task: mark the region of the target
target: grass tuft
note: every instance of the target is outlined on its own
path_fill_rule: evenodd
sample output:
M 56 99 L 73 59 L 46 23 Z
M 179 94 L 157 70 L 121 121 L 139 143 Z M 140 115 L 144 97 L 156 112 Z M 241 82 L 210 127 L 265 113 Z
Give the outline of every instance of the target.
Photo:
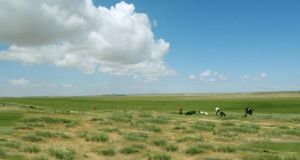
M 129 134 L 125 134 L 123 137 L 124 139 L 132 141 L 137 141 L 142 142 L 147 140 L 148 136 L 146 133 L 127 133 Z
M 116 152 L 113 148 L 107 148 L 109 149 L 105 149 L 101 150 L 101 154 L 107 156 L 113 156 L 117 153 Z
M 129 145 L 124 147 L 121 149 L 121 153 L 126 154 L 131 154 L 139 152 L 144 149 L 144 146 L 142 145 L 136 144 L 132 144 L 134 145 Z
M 86 137 L 86 141 L 103 142 L 107 142 L 109 139 L 108 135 L 104 133 L 100 133 L 102 134 L 88 136 Z
M 53 147 L 49 148 L 49 154 L 54 157 L 60 160 L 74 160 L 75 158 L 75 151 L 74 151 L 70 149 L 60 148 L 56 148 Z
M 204 151 L 201 147 L 197 146 L 191 146 L 187 148 L 185 152 L 186 154 L 190 155 L 194 155 L 202 153 L 204 153 Z
M 229 153 L 236 152 L 236 148 L 229 146 L 219 146 L 216 151 L 220 152 Z
M 40 150 L 38 146 L 36 145 L 32 145 L 28 146 L 25 146 L 23 149 L 24 152 L 32 153 L 36 153 L 40 152 Z
M 148 158 L 148 160 L 171 160 L 171 156 L 168 155 L 163 153 L 152 153 L 154 154 L 150 154 Z

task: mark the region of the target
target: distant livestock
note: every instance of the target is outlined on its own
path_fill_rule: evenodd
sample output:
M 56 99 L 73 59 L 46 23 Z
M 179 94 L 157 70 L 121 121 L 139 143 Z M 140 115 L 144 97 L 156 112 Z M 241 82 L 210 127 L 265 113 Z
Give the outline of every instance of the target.
M 191 115 L 196 114 L 196 111 L 189 111 L 184 114 L 186 115 Z
M 221 110 L 220 115 L 221 117 L 225 117 L 227 115 L 222 111 Z
M 208 112 L 201 111 L 199 112 L 202 116 L 203 115 L 207 116 L 208 114 Z
M 248 114 L 252 116 L 253 112 L 255 109 L 253 108 L 248 107 L 246 108 L 245 109 L 245 113 L 244 117 L 247 117 Z

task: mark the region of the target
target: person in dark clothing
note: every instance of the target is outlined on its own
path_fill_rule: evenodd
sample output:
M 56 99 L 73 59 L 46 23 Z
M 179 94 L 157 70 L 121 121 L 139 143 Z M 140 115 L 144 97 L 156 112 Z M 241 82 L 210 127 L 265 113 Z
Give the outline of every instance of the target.
M 248 107 L 246 108 L 245 109 L 245 113 L 244 117 L 247 117 L 248 114 L 252 116 L 253 112 L 255 109 L 253 108 Z

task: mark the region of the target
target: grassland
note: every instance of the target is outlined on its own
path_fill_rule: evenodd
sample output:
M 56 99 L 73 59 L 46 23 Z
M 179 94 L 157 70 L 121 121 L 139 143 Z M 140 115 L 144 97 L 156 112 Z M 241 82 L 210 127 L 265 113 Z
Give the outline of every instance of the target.
M 0 103 L 6 104 L 0 107 L 0 159 L 66 160 L 81 159 L 101 159 L 116 160 L 120 159 L 175 160 L 189 159 L 194 160 L 202 159 L 207 160 L 242 159 L 248 160 L 252 159 L 265 160 L 295 160 L 300 159 L 300 93 L 263 93 L 241 94 L 211 94 L 189 95 L 116 96 L 82 97 L 37 97 L 15 98 L 0 98 Z M 209 112 L 209 116 L 203 116 L 198 114 L 189 116 L 177 114 L 177 109 L 181 105 L 185 111 L 193 110 Z M 243 111 L 246 106 L 255 106 L 255 114 L 251 117 L 243 118 Z M 225 118 L 214 116 L 214 110 L 216 106 L 220 107 L 228 114 Z

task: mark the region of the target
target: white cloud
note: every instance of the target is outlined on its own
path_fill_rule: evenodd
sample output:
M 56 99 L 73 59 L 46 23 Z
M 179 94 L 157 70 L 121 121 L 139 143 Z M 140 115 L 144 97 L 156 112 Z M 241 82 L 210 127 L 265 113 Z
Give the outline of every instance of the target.
M 189 77 L 189 79 L 193 80 L 195 79 L 199 79 L 203 81 L 209 82 L 222 81 L 227 80 L 227 76 L 225 76 L 225 75 L 215 71 L 209 70 L 211 69 L 206 69 L 206 70 L 201 73 L 200 73 L 198 77 L 194 74 L 191 74 Z
M 193 80 L 197 78 L 196 77 L 194 74 L 191 74 L 189 77 L 189 79 Z
M 11 85 L 16 86 L 22 86 L 22 87 L 30 85 L 31 82 L 30 81 L 23 78 L 19 78 L 21 79 L 11 80 L 10 80 L 7 82 Z
M 49 88 L 56 88 L 57 86 L 58 85 L 54 83 L 44 82 L 43 81 L 42 86 L 45 86 Z
M 172 75 L 176 72 L 168 67 L 162 59 L 169 50 L 170 44 L 161 39 L 155 39 L 151 27 L 147 14 L 141 13 L 137 13 L 133 4 L 129 4 L 125 2 L 121 2 L 109 8 L 99 6 L 95 6 L 91 0 L 77 0 L 73 1 L 65 0 L 44 0 L 36 1 L 14 0 L 8 1 L 0 1 L 0 41 L 7 43 L 10 46 L 8 50 L 0 52 L 0 60 L 13 60 L 27 63 L 38 64 L 53 64 L 60 67 L 76 68 L 86 73 L 93 73 L 97 71 L 108 74 L 115 75 L 140 75 L 147 79 L 156 79 L 162 76 Z
M 61 87 L 66 88 L 71 88 L 75 87 L 71 84 L 63 83 L 65 84 L 61 84 Z
M 260 77 L 264 78 L 268 76 L 267 75 L 266 73 L 262 73 L 261 72 Z
M 200 74 L 200 77 L 203 78 L 210 77 L 212 73 L 213 72 L 209 69 L 206 70 Z
M 261 73 L 258 75 L 254 76 L 244 75 L 243 78 L 246 79 L 260 80 L 267 78 L 267 74 L 265 73 Z
M 204 71 L 200 74 L 200 80 L 206 81 L 208 82 L 212 82 L 220 80 L 222 81 L 227 79 L 227 75 L 226 77 L 225 75 L 215 71 L 213 71 L 209 69 L 208 69 Z
M 222 74 L 218 74 L 217 76 L 219 80 L 226 80 L 228 78 L 226 76 Z

